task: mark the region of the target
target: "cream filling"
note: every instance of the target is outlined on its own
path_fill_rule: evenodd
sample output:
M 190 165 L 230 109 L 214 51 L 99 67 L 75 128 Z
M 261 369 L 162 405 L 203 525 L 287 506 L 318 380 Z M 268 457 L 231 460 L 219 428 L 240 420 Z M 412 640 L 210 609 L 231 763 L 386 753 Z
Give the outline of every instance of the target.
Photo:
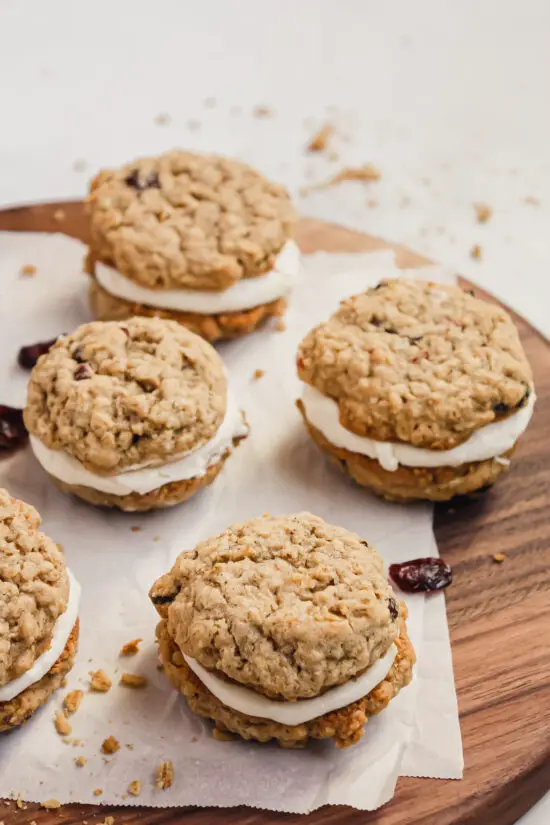
M 227 410 L 223 422 L 213 438 L 197 449 L 161 466 L 136 468 L 111 476 L 106 476 L 94 473 L 87 469 L 75 458 L 63 450 L 53 450 L 45 446 L 37 437 L 30 435 L 30 443 L 35 456 L 44 469 L 51 475 L 69 485 L 87 487 L 109 494 L 122 496 L 134 493 L 145 494 L 171 482 L 204 476 L 208 469 L 220 459 L 227 449 L 232 449 L 233 439 L 248 435 L 248 429 L 233 397 L 229 393 Z
M 341 685 L 334 687 L 317 697 L 292 701 L 279 701 L 270 699 L 251 689 L 222 679 L 212 672 L 207 670 L 194 659 L 184 655 L 185 660 L 191 669 L 212 694 L 225 705 L 247 715 L 271 720 L 284 725 L 298 725 L 348 705 L 367 695 L 386 677 L 397 655 L 397 647 L 393 643 L 386 654 L 360 676 Z
M 386 471 L 396 471 L 399 465 L 411 467 L 431 467 L 456 466 L 471 462 L 477 462 L 499 457 L 513 447 L 517 440 L 527 427 L 532 415 L 536 397 L 533 390 L 530 395 L 527 404 L 505 419 L 487 425 L 475 431 L 465 442 L 450 450 L 431 450 L 402 443 L 382 442 L 355 434 L 343 427 L 339 420 L 339 408 L 337 403 L 309 385 L 304 385 L 302 400 L 308 421 L 334 446 L 375 459 Z
M 70 571 L 67 570 L 70 585 L 68 603 L 65 611 L 57 620 L 54 628 L 50 647 L 36 660 L 32 667 L 23 674 L 0 688 L 0 702 L 8 702 L 39 681 L 51 670 L 63 652 L 77 619 L 81 593 L 81 587 Z
M 243 279 L 223 291 L 206 291 L 186 289 L 172 289 L 154 290 L 136 284 L 114 269 L 100 263 L 95 263 L 95 276 L 100 285 L 109 293 L 125 300 L 163 309 L 204 314 L 214 314 L 245 310 L 274 301 L 286 295 L 290 290 L 300 270 L 300 255 L 298 247 L 293 241 L 288 241 L 275 260 L 274 268 L 265 274 L 250 278 Z

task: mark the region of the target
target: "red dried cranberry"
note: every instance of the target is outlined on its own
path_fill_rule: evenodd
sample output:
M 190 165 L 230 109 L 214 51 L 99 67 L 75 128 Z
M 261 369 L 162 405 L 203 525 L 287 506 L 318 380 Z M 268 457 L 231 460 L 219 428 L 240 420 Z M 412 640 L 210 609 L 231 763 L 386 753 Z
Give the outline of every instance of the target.
M 158 175 L 156 172 L 152 172 L 144 179 L 140 179 L 138 169 L 134 169 L 125 179 L 125 183 L 138 191 L 141 191 L 152 188 L 160 188 L 160 183 Z
M 440 558 L 420 558 L 397 564 L 392 564 L 389 568 L 390 576 L 400 589 L 406 592 L 433 591 L 443 589 L 452 583 L 452 568 Z
M 18 364 L 24 369 L 31 369 L 36 365 L 38 358 L 42 355 L 47 353 L 55 343 L 57 341 L 57 337 L 50 340 L 35 343 L 35 344 L 22 347 L 19 351 L 18 356 Z
M 23 411 L 20 409 L 0 404 L 0 451 L 14 451 L 23 446 L 26 442 L 28 435 L 26 428 L 23 421 Z
M 389 612 L 392 619 L 397 619 L 399 615 L 399 609 L 396 601 L 393 597 L 389 597 L 387 601 L 388 607 Z
M 94 374 L 93 370 L 88 363 L 81 363 L 76 369 L 74 373 L 74 380 L 82 380 L 91 378 Z

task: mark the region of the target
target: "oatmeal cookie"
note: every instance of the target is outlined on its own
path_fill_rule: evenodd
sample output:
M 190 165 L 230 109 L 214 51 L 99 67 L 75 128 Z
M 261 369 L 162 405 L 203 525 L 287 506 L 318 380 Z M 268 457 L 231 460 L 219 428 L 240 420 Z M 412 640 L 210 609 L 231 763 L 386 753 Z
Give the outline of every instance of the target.
M 477 298 L 455 286 L 403 279 L 383 281 L 379 286 L 344 301 L 334 315 L 309 333 L 299 347 L 297 362 L 299 378 L 338 403 L 340 424 L 353 433 L 380 441 L 401 442 L 432 450 L 449 450 L 466 441 L 477 429 L 510 415 L 526 403 L 533 388 L 532 375 L 516 329 L 508 313 L 500 307 Z
M 202 666 L 275 699 L 291 700 L 315 696 L 358 675 L 386 653 L 399 634 L 399 612 L 377 551 L 353 532 L 326 524 L 323 520 L 306 512 L 297 515 L 276 517 L 265 516 L 229 527 L 224 533 L 200 543 L 194 551 L 181 553 L 170 572 L 155 582 L 150 595 L 166 625 L 167 632 L 181 652 L 197 660 Z
M 341 748 L 357 743 L 362 736 L 368 719 L 382 711 L 404 686 L 410 684 L 415 657 L 414 650 L 407 634 L 405 619 L 407 614 L 405 604 L 400 602 L 399 634 L 394 640 L 397 650 L 397 655 L 387 675 L 368 695 L 344 707 L 298 725 L 284 725 L 268 719 L 246 715 L 227 706 L 212 694 L 189 667 L 167 629 L 166 621 L 161 621 L 156 629 L 160 654 L 165 672 L 173 686 L 183 694 L 191 710 L 196 714 L 214 720 L 217 730 L 235 733 L 244 739 L 265 742 L 275 738 L 282 747 L 292 748 L 305 746 L 309 739 L 323 739 L 332 738 L 337 746 Z
M 79 461 L 86 469 L 99 474 L 115 474 L 136 466 L 155 466 L 195 449 L 209 441 L 218 430 L 226 412 L 226 379 L 221 359 L 208 343 L 174 322 L 153 318 L 132 318 L 124 322 L 96 322 L 83 325 L 72 334 L 58 339 L 49 352 L 41 357 L 31 373 L 24 419 L 28 430 L 48 448 L 67 452 Z
M 103 321 L 123 320 L 135 316 L 156 317 L 170 319 L 184 326 L 211 343 L 223 340 L 230 340 L 252 332 L 263 324 L 270 318 L 283 315 L 286 308 L 286 300 L 282 298 L 246 310 L 213 314 L 203 314 L 163 309 L 125 300 L 108 292 L 92 277 L 89 289 L 90 306 L 95 317 Z
M 32 667 L 37 659 L 50 645 L 55 624 L 60 615 L 66 610 L 69 593 L 69 583 L 63 555 L 56 544 L 39 530 L 41 517 L 33 507 L 10 496 L 6 490 L 0 488 L 0 688 L 22 675 Z
M 87 204 L 90 224 L 90 246 L 89 269 L 98 261 L 113 267 L 135 283 L 151 289 L 187 288 L 201 290 L 224 290 L 244 278 L 256 276 L 270 270 L 277 255 L 289 238 L 295 217 L 288 194 L 284 188 L 271 182 L 246 164 L 226 158 L 183 151 L 174 151 L 158 157 L 140 159 L 117 170 L 102 171 L 92 182 Z

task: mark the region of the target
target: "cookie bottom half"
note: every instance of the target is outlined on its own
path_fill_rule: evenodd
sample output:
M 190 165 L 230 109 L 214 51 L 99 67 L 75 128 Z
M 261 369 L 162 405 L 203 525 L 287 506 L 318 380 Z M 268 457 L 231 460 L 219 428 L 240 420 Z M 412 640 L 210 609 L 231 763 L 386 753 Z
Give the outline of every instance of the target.
M 401 602 L 402 618 L 399 637 L 395 641 L 398 652 L 393 664 L 385 679 L 365 697 L 349 705 L 299 725 L 288 726 L 266 719 L 246 715 L 225 705 L 212 694 L 188 666 L 180 651 L 168 633 L 165 620 L 156 627 L 160 655 L 165 672 L 173 686 L 183 694 L 192 712 L 198 715 L 213 720 L 217 731 L 234 733 L 247 740 L 254 740 L 264 743 L 275 738 L 281 747 L 293 748 L 306 746 L 310 739 L 332 739 L 340 749 L 357 743 L 363 735 L 368 719 L 382 711 L 404 686 L 410 684 L 415 656 L 414 650 L 408 636 L 405 622 L 406 606 Z
M 387 471 L 375 459 L 337 447 L 327 440 L 324 435 L 308 421 L 302 402 L 298 400 L 297 405 L 301 413 L 310 436 L 320 449 L 347 475 L 360 485 L 368 488 L 376 494 L 386 499 L 400 502 L 416 500 L 446 501 L 456 496 L 480 492 L 493 484 L 500 475 L 508 469 L 508 465 L 495 459 L 469 463 L 453 467 L 442 467 L 428 468 L 399 466 L 396 471 Z M 503 458 L 508 459 L 513 455 L 513 449 L 504 454 Z
M 89 291 L 89 301 L 94 316 L 100 321 L 119 321 L 135 316 L 158 317 L 178 322 L 211 343 L 240 337 L 254 331 L 270 318 L 283 315 L 286 308 L 286 300 L 283 298 L 242 311 L 207 315 L 167 310 L 125 300 L 108 292 L 92 276 Z
M 78 618 L 62 653 L 52 668 L 38 681 L 13 699 L 7 702 L 0 702 L 0 732 L 6 732 L 22 725 L 43 705 L 47 702 L 50 697 L 62 684 L 65 677 L 72 668 L 78 647 L 79 623 Z

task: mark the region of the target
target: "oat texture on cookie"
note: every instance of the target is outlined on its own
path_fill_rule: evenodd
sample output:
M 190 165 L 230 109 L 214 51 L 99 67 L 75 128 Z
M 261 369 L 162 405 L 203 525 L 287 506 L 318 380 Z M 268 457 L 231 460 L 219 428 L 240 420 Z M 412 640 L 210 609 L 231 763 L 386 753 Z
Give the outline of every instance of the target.
M 69 595 L 69 583 L 63 554 L 54 542 L 39 530 L 41 517 L 33 507 L 10 496 L 6 490 L 0 488 L 0 687 L 17 678 L 30 669 L 41 654 L 49 647 L 56 621 L 66 609 Z
M 352 432 L 381 441 L 403 442 L 428 449 L 451 449 L 464 442 L 476 429 L 512 414 L 526 403 L 532 390 L 532 373 L 513 322 L 505 309 L 475 297 L 457 287 L 407 279 L 385 280 L 376 287 L 344 301 L 332 317 L 309 332 L 300 345 L 297 358 L 298 373 L 301 379 L 338 403 L 341 424 Z
M 248 165 L 232 159 L 183 151 L 174 151 L 158 157 L 140 159 L 119 169 L 102 171 L 92 182 L 87 204 L 91 236 L 88 268 L 93 275 L 94 261 L 100 261 L 115 268 L 130 279 L 147 288 L 174 289 L 223 290 L 242 279 L 260 274 L 271 269 L 276 256 L 290 237 L 295 216 L 288 193 L 283 187 L 271 182 Z
M 201 446 L 213 437 L 221 425 L 226 411 L 227 387 L 223 363 L 214 349 L 205 341 L 177 323 L 154 318 L 131 318 L 124 322 L 96 322 L 83 325 L 72 334 L 59 339 L 46 355 L 42 356 L 33 370 L 29 382 L 27 406 L 24 415 L 27 429 L 49 448 L 68 452 L 92 472 L 112 474 L 137 466 L 152 466 Z
M 158 580 L 151 590 L 151 598 L 179 649 L 208 668 L 273 698 L 289 700 L 312 697 L 359 674 L 385 654 L 399 633 L 399 610 L 377 551 L 355 533 L 328 524 L 307 512 L 295 515 L 276 517 L 265 516 L 229 527 L 224 533 L 200 543 L 193 552 L 182 552 L 170 572 Z

